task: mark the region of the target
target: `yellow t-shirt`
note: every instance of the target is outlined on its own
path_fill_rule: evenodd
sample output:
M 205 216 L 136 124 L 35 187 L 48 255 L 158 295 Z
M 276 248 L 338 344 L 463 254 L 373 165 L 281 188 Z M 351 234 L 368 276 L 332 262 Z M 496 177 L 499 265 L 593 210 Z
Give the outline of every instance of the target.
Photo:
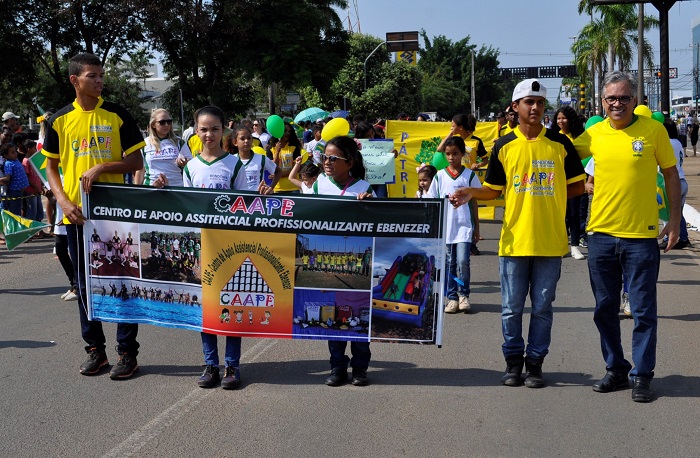
M 633 123 L 625 129 L 616 130 L 611 127 L 608 120 L 593 125 L 575 140 L 574 144 L 581 159 L 592 155 L 595 162 L 595 187 L 587 231 L 599 232 L 622 238 L 655 238 L 658 234 L 658 207 L 656 197 L 656 188 L 657 166 L 663 169 L 675 166 L 676 158 L 666 130 L 658 121 L 648 118 L 635 116 Z
M 293 146 L 288 145 L 280 149 L 279 158 L 279 162 L 276 161 L 278 168 L 283 172 L 289 172 L 293 168 L 295 159 L 293 156 L 294 150 Z M 285 177 L 280 179 L 274 189 L 274 192 L 281 192 L 296 191 L 300 189 L 290 182 L 288 178 Z M 302 163 L 308 159 L 308 152 L 302 148 L 298 151 L 301 153 Z M 273 150 L 273 155 L 274 154 L 274 147 Z
M 466 154 L 462 161 L 462 165 L 470 169 L 471 164 L 477 163 L 477 159 L 482 157 L 486 157 L 488 154 L 484 146 L 483 142 L 478 136 L 471 135 L 464 139 L 466 151 Z
M 516 129 L 517 127 L 511 128 L 507 122 L 506 124 L 502 126 L 499 132 L 499 138 L 504 136 Z
M 70 201 L 81 206 L 80 177 L 95 165 L 108 162 L 117 162 L 122 160 L 122 154 L 129 155 L 145 147 L 145 142 L 137 124 L 126 110 L 118 105 L 105 101 L 100 97 L 94 110 L 84 111 L 76 101 L 56 112 L 51 119 L 41 153 L 48 157 L 59 160 L 63 175 L 63 189 Z M 116 183 L 124 183 L 124 174 L 102 173 L 99 178 L 99 182 Z M 69 224 L 69 220 L 64 216 L 64 223 Z
M 187 145 L 190 151 L 193 158 L 200 154 L 203 148 L 203 145 L 201 140 L 196 133 L 192 134 L 187 141 Z M 224 130 L 223 138 L 222 139 L 224 143 L 226 142 L 228 137 L 233 134 L 233 130 L 226 127 Z M 255 143 L 255 137 L 253 139 L 252 147 L 260 145 L 260 142 Z
M 567 185 L 585 179 L 583 167 L 571 143 L 565 136 L 543 128 L 536 139 L 528 141 L 517 128 L 510 133 L 500 138 L 495 142 L 486 174 L 484 185 L 496 190 L 501 190 L 505 200 L 504 216 L 499 246 L 499 256 L 562 256 L 569 251 L 565 221 L 567 197 Z

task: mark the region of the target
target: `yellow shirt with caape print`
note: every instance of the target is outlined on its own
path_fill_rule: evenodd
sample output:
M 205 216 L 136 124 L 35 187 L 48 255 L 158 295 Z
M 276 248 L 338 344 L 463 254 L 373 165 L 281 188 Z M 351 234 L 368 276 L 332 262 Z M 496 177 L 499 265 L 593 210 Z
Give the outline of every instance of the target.
M 504 215 L 499 247 L 499 256 L 563 256 L 569 250 L 565 221 L 568 184 L 586 179 L 583 167 L 570 141 L 565 136 L 543 128 L 535 139 L 529 141 L 518 128 L 495 141 L 483 186 L 502 191 L 505 201 Z

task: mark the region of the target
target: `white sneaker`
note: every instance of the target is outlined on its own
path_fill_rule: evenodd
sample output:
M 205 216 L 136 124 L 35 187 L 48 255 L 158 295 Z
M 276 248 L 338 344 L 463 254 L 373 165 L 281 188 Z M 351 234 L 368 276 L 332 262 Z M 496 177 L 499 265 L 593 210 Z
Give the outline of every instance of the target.
M 471 305 L 468 297 L 466 296 L 460 296 L 459 299 L 458 308 L 460 312 L 469 312 L 471 309 Z
M 571 257 L 577 260 L 582 260 L 586 257 L 582 254 L 579 247 L 577 246 L 571 246 Z
M 69 291 L 63 298 L 64 301 L 70 301 L 77 300 L 78 296 L 73 291 Z
M 622 297 L 621 306 L 621 312 L 625 314 L 627 316 L 632 316 L 629 299 L 629 294 L 627 293 L 623 293 Z
M 64 293 L 60 296 L 62 300 L 65 300 L 66 296 L 68 296 L 71 292 L 72 294 L 72 289 L 69 289 L 68 291 Z
M 453 314 L 458 312 L 458 305 L 459 304 L 457 300 L 448 300 L 448 302 L 445 308 L 445 313 Z

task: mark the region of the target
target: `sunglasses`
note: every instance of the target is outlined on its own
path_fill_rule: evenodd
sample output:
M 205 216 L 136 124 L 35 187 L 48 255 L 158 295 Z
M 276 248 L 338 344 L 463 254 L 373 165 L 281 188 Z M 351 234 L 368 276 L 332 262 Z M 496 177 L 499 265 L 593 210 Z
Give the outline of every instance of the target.
M 256 123 L 253 123 L 253 126 L 257 126 L 260 124 Z
M 342 157 L 322 154 L 320 155 L 321 161 L 322 163 L 326 162 L 327 159 L 330 163 L 330 164 L 334 164 L 338 159 L 345 161 L 346 161 L 350 160 Z
M 172 125 L 173 120 L 171 119 L 167 119 L 163 120 L 159 120 L 155 122 L 161 126 L 168 125 Z

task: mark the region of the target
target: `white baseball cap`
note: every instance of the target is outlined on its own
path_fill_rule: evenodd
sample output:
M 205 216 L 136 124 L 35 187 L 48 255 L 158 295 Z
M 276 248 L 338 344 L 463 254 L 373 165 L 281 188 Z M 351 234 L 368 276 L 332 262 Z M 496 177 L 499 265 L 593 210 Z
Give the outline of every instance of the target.
M 522 98 L 529 96 L 538 96 L 546 98 L 547 90 L 537 79 L 531 78 L 533 79 L 527 79 L 517 84 L 514 90 L 512 97 L 512 101 L 516 101 Z
M 5 122 L 12 118 L 19 119 L 20 119 L 20 117 L 11 112 L 4 112 L 2 116 L 2 122 Z

